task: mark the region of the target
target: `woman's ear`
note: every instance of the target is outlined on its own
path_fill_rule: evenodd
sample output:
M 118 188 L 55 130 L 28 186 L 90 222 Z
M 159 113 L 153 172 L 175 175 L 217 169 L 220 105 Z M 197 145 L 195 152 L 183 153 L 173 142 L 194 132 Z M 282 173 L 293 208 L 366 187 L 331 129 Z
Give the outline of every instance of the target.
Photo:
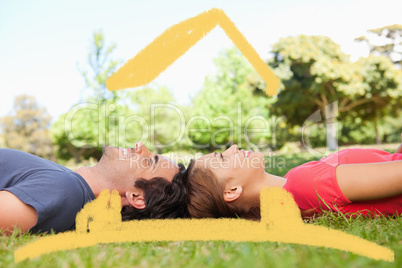
M 225 201 L 227 202 L 231 202 L 235 200 L 241 195 L 242 191 L 242 187 L 240 186 L 235 186 L 233 187 L 228 188 L 230 189 L 225 189 L 223 195 Z
M 136 190 L 126 192 L 126 197 L 129 204 L 137 209 L 143 209 L 147 206 L 145 206 L 144 195 L 143 191 L 137 188 L 134 189 Z

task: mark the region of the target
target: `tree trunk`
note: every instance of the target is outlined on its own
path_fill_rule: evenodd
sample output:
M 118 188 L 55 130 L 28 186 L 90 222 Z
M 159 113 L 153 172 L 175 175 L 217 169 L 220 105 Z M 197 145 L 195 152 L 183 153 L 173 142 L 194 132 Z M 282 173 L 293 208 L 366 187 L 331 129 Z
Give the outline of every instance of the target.
M 327 123 L 327 146 L 330 151 L 336 151 L 338 147 L 337 134 L 337 123 L 335 119 L 331 123 Z
M 376 144 L 380 144 L 382 143 L 380 135 L 378 126 L 378 122 L 376 118 L 374 121 L 374 126 L 376 138 Z
M 79 152 L 77 150 L 71 143 L 72 142 L 68 142 L 67 144 L 68 150 L 70 153 L 74 158 L 75 164 L 79 164 L 80 162 Z
M 327 148 L 331 151 L 335 151 L 338 149 L 337 132 L 337 126 L 338 126 L 336 118 L 338 114 L 338 103 L 337 101 L 330 104 L 325 107 L 326 127 L 326 134 Z

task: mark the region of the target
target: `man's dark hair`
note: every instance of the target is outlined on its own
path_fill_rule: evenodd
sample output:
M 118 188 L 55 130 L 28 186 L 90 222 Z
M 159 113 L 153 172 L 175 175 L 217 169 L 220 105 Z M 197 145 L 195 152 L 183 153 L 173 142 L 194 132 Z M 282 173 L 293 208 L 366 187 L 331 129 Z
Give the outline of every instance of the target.
M 138 179 L 135 183 L 135 187 L 142 189 L 144 192 L 145 209 L 138 209 L 130 205 L 124 205 L 121 211 L 123 221 L 138 219 L 156 219 L 179 218 L 185 218 L 189 217 L 187 206 L 187 178 L 188 176 L 187 171 L 183 164 L 179 164 L 179 172 L 176 174 L 171 182 L 161 177 L 155 177 L 149 180 L 143 179 L 144 178 Z

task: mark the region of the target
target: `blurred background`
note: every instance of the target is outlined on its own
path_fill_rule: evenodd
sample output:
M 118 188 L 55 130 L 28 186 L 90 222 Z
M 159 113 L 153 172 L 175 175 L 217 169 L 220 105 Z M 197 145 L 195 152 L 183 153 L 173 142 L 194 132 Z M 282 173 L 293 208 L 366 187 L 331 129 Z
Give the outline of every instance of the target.
M 402 2 L 396 0 L 372 1 L 185 1 L 25 1 L 0 1 L 0 147 L 19 149 L 70 166 L 97 162 L 102 154 L 102 146 L 133 147 L 136 141 L 142 141 L 153 151 L 159 153 L 175 152 L 183 155 L 221 150 L 233 144 L 238 144 L 240 148 L 285 154 L 302 152 L 306 148 L 326 148 L 324 152 L 337 150 L 338 146 L 375 145 L 385 149 L 385 144 L 401 143 L 402 121 L 401 109 L 402 91 Z M 105 87 L 105 79 L 169 27 L 214 7 L 222 9 L 280 79 L 282 83 L 278 95 L 269 98 L 265 94 L 265 83 L 219 27 L 214 29 L 148 86 L 109 93 Z M 153 104 L 161 104 L 157 109 Z

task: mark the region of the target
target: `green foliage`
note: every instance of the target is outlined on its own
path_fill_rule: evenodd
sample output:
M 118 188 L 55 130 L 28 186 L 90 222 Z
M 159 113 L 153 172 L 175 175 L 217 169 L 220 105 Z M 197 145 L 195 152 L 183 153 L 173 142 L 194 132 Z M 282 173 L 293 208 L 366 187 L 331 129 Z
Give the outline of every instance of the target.
M 354 110 L 350 115 L 361 118 L 363 123 L 371 124 L 375 132 L 376 143 L 380 143 L 383 139 L 381 132 L 383 127 L 385 117 L 397 117 L 401 110 L 400 105 L 402 102 L 402 72 L 396 69 L 395 67 L 389 59 L 384 57 L 377 57 L 372 55 L 367 58 L 361 58 L 354 64 L 357 71 L 359 73 L 360 79 L 359 85 L 365 93 L 364 97 L 357 99 L 353 102 Z
M 15 97 L 13 109 L 10 115 L 0 118 L 0 124 L 3 130 L 3 140 L 5 147 L 21 150 L 48 159 L 52 159 L 53 155 L 52 146 L 49 130 L 51 117 L 47 112 L 45 108 L 40 106 L 33 96 L 20 95 Z
M 84 99 L 80 103 L 73 106 L 70 111 L 64 114 L 56 121 L 52 127 L 52 139 L 54 144 L 58 147 L 57 156 L 60 159 L 67 160 L 73 157 L 77 163 L 83 159 L 88 159 L 90 156 L 100 160 L 102 153 L 102 148 L 106 145 L 118 145 L 122 144 L 122 138 L 120 138 L 118 128 L 119 112 L 125 114 L 128 109 L 123 105 L 119 104 L 120 95 L 115 92 L 108 92 L 105 85 L 106 80 L 116 69 L 119 64 L 118 61 L 110 59 L 112 53 L 115 48 L 114 44 L 107 46 L 102 31 L 96 31 L 92 37 L 90 51 L 88 55 L 88 64 L 89 70 L 80 71 L 86 83 L 86 92 L 83 93 Z
M 278 100 L 273 106 L 276 114 L 287 116 L 287 122 L 291 125 L 302 125 L 307 118 L 317 110 L 324 110 L 326 105 L 338 100 L 346 95 L 346 90 L 353 88 L 347 86 L 352 79 L 353 75 L 352 65 L 349 62 L 348 56 L 341 51 L 340 47 L 329 38 L 324 36 L 302 36 L 283 38 L 273 45 L 272 50 L 274 57 L 270 64 L 275 70 L 277 69 L 276 73 L 282 80 L 283 85 L 278 95 Z M 349 96 L 357 93 L 350 91 Z
M 143 141 L 151 150 L 160 153 L 176 149 L 183 145 L 179 125 L 184 123 L 182 108 L 176 105 L 172 93 L 167 88 L 159 87 L 146 87 L 132 91 L 128 90 L 121 92 L 108 92 L 105 85 L 106 80 L 116 69 L 121 62 L 111 59 L 111 55 L 115 48 L 115 44 L 107 45 L 102 31 L 93 33 L 90 52 L 88 56 L 88 70 L 80 71 L 86 83 L 86 89 L 83 95 L 83 99 L 80 103 L 75 105 L 55 122 L 52 128 L 53 143 L 57 145 L 57 158 L 66 161 L 73 157 L 77 163 L 83 160 L 92 157 L 100 159 L 103 147 L 107 145 L 118 147 L 134 147 L 136 142 Z
M 0 134 L 0 148 L 2 148 L 6 147 L 5 144 L 5 140 L 4 136 Z
M 58 146 L 57 154 L 58 158 L 65 160 L 69 159 L 73 156 L 77 163 L 83 159 L 87 159 L 93 157 L 99 160 L 102 154 L 102 149 L 105 145 L 109 145 L 119 147 L 125 147 L 128 142 L 132 140 L 135 133 L 129 132 L 126 133 L 122 128 L 125 118 L 123 115 L 131 114 L 131 111 L 124 105 L 117 104 L 112 100 L 108 100 L 104 102 L 93 103 L 89 102 L 78 104 L 72 107 L 69 112 L 62 115 L 52 126 L 52 133 L 53 143 Z
M 120 92 L 107 92 L 105 85 L 106 78 L 117 69 L 120 62 L 111 58 L 115 45 L 107 45 L 103 33 L 99 31 L 93 34 L 88 59 L 88 69 L 81 72 L 86 83 L 86 88 L 80 104 L 74 105 L 70 111 L 59 118 L 52 127 L 52 138 L 57 147 L 57 156 L 61 159 L 67 160 L 74 156 L 76 162 L 93 157 L 99 159 L 104 145 L 131 147 L 138 141 L 142 141 L 154 152 L 163 153 L 179 150 L 211 151 L 237 143 L 240 147 L 252 149 L 269 147 L 276 150 L 286 143 L 301 140 L 300 128 L 314 112 L 319 111 L 323 119 L 309 129 L 309 135 L 312 146 L 324 146 L 327 140 L 325 124 L 336 120 L 326 121 L 328 115 L 325 107 L 334 101 L 338 101 L 338 139 L 342 144 L 398 141 L 401 126 L 397 118 L 401 116 L 400 109 L 402 102 L 402 75 L 387 58 L 370 56 L 351 64 L 348 56 L 330 38 L 323 36 L 299 36 L 280 39 L 272 48 L 273 58 L 269 60 L 269 64 L 282 82 L 280 92 L 276 97 L 268 98 L 265 94 L 265 84 L 240 52 L 234 48 L 222 52 L 215 60 L 218 71 L 216 75 L 207 77 L 202 88 L 189 107 L 181 107 L 177 105 L 171 92 L 164 87 L 152 86 Z
M 136 133 L 137 139 L 138 141 L 142 141 L 148 148 L 156 153 L 164 153 L 184 147 L 184 139 L 185 119 L 186 109 L 176 104 L 176 101 L 171 91 L 165 87 L 146 87 L 133 91 L 129 95 L 131 100 L 133 113 L 135 114 L 136 120 L 134 120 L 136 126 L 132 126 L 125 131 Z
M 335 114 L 328 114 L 327 105 L 336 101 L 339 114 L 337 118 L 343 121 L 352 121 L 357 117 L 362 123 L 375 122 L 374 127 L 376 140 L 380 142 L 380 122 L 387 116 L 398 116 L 401 99 L 401 93 L 402 77 L 400 71 L 396 69 L 389 60 L 383 57 L 375 57 L 363 58 L 353 64 L 349 60 L 348 56 L 343 53 L 338 45 L 329 38 L 324 36 L 307 36 L 302 35 L 295 37 L 283 38 L 273 45 L 272 52 L 275 56 L 269 63 L 274 69 L 276 73 L 282 80 L 282 85 L 276 101 L 273 106 L 273 110 L 278 116 L 286 115 L 288 126 L 302 126 L 313 112 L 320 111 L 322 118 L 320 123 L 329 123 L 328 118 L 334 118 Z M 325 133 L 319 135 L 325 138 Z
M 60 146 L 58 152 L 60 158 L 67 160 L 71 157 L 69 153 L 74 152 L 78 162 L 81 159 L 87 159 L 92 156 L 98 159 L 101 157 L 100 148 L 109 145 L 117 147 L 134 147 L 136 142 L 141 141 L 151 150 L 161 153 L 173 150 L 178 147 L 179 139 L 183 135 L 184 127 L 179 126 L 184 123 L 184 113 L 181 108 L 175 104 L 175 100 L 170 90 L 163 87 L 143 87 L 145 88 L 128 91 L 125 97 L 125 101 L 129 104 L 121 104 L 111 100 L 105 100 L 105 102 L 91 103 L 92 102 L 83 103 L 74 107 L 67 113 L 63 114 L 53 126 L 52 131 L 54 142 Z
M 383 118 L 380 125 L 382 132 L 383 137 L 383 141 L 387 143 L 399 143 L 400 141 L 400 133 L 402 133 L 402 114 L 400 111 L 399 114 L 395 117 L 391 116 L 387 116 Z
M 241 147 L 245 146 L 250 147 L 266 145 L 266 141 L 271 135 L 267 119 L 269 114 L 267 106 L 272 100 L 262 96 L 255 96 L 249 86 L 248 81 L 248 77 L 254 75 L 254 70 L 237 49 L 233 48 L 220 53 L 219 57 L 214 60 L 218 70 L 217 74 L 206 78 L 203 88 L 193 100 L 193 111 L 188 128 L 188 135 L 194 147 L 200 150 L 204 149 L 210 151 L 218 148 L 230 146 L 232 144 L 237 144 Z
M 86 86 L 86 91 L 84 95 L 88 95 L 85 99 L 86 101 L 97 102 L 104 102 L 108 100 L 118 101 L 118 93 L 115 91 L 109 92 L 106 87 L 106 79 L 117 70 L 118 66 L 123 62 L 111 59 L 111 55 L 117 46 L 114 44 L 106 45 L 104 35 L 102 30 L 99 30 L 95 32 L 94 31 L 90 45 L 90 51 L 87 58 L 87 62 L 89 69 L 85 70 L 79 70 L 85 80 Z
M 360 87 L 365 94 L 363 98 L 356 101 L 362 104 L 358 105 L 355 104 L 359 115 L 363 120 L 372 120 L 376 118 L 381 118 L 387 114 L 389 115 L 396 116 L 402 96 L 402 73 L 394 67 L 391 61 L 387 58 L 383 57 L 370 56 L 367 58 L 360 58 L 354 65 L 360 76 Z
M 366 42 L 370 49 L 370 54 L 380 55 L 384 56 L 390 59 L 394 64 L 400 68 L 402 67 L 402 51 L 398 47 L 402 46 L 402 25 L 395 24 L 393 25 L 389 25 L 382 27 L 368 30 L 368 35 L 359 37 L 355 39 L 357 41 Z M 381 38 L 382 42 L 380 43 L 377 41 Z

